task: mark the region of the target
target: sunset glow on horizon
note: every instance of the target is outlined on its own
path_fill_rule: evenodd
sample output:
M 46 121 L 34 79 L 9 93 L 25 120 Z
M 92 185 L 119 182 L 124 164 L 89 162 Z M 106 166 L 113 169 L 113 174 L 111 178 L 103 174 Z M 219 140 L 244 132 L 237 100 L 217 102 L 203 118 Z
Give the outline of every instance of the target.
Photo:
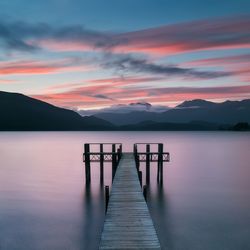
M 214 101 L 250 99 L 250 2 L 246 0 L 232 1 L 223 0 L 219 2 L 214 0 L 201 3 L 195 0 L 185 1 L 131 1 L 98 1 L 62 0 L 42 1 L 38 4 L 30 1 L 4 1 L 0 1 L 0 90 L 5 91 L 22 93 L 58 106 L 73 109 L 95 109 L 120 104 L 128 104 L 134 102 L 148 102 L 152 104 L 172 106 L 186 100 L 197 99 L 204 99 Z

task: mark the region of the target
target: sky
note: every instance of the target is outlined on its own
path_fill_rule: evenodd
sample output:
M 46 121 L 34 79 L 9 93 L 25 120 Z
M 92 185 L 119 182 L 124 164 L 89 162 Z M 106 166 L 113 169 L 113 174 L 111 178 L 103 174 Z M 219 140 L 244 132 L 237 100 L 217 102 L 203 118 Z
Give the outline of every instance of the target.
M 127 104 L 137 102 L 148 102 L 154 105 L 174 106 L 186 100 L 203 99 L 218 102 L 229 100 L 240 100 L 250 98 L 250 0 L 244 0 L 125 0 L 14 0 L 0 0 L 0 90 L 4 91 L 21 93 L 50 103 L 58 106 L 76 110 L 83 109 L 96 109 L 119 104 Z

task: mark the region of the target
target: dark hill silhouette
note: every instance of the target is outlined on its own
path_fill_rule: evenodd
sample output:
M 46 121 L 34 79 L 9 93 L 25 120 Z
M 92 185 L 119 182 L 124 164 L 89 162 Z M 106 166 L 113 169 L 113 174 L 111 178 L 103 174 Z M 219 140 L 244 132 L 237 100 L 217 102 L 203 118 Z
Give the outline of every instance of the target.
M 31 98 L 21 94 L 4 92 L 0 91 L 0 105 L 1 109 L 0 114 L 1 119 L 0 126 L 0 130 L 14 131 L 17 130 L 23 130 L 27 131 L 32 130 L 103 130 L 110 129 L 114 126 L 108 122 L 101 119 L 92 116 L 86 117 L 82 117 L 77 113 L 73 111 L 57 107 L 42 101 Z

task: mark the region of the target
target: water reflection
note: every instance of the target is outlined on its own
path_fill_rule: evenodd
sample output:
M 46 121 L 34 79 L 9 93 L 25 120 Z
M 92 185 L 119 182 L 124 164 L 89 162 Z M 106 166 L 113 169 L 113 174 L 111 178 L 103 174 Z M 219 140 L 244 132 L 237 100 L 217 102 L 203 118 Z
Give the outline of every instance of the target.
M 104 192 L 103 185 L 99 185 L 99 189 L 95 198 L 94 193 L 92 189 L 92 185 L 89 185 L 85 187 L 83 199 L 83 204 L 85 213 L 83 215 L 84 218 L 88 218 L 84 221 L 83 228 L 83 239 L 84 239 L 82 243 L 83 248 L 81 249 L 98 249 L 98 246 L 100 239 L 104 217 Z

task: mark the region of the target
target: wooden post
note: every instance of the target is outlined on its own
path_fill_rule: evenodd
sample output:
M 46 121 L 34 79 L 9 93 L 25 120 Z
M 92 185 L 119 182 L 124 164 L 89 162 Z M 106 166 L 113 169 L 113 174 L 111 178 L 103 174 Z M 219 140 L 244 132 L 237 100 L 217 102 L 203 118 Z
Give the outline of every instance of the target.
M 100 144 L 100 181 L 101 185 L 103 183 L 104 175 L 104 161 L 103 148 L 103 144 Z
M 116 167 L 116 145 L 114 144 L 112 144 L 112 182 L 113 180 L 115 175 Z
M 122 144 L 120 144 L 119 149 L 118 160 L 119 162 L 122 156 Z
M 134 155 L 137 155 L 137 144 L 134 144 Z
M 88 144 L 84 144 L 84 148 L 85 160 L 85 172 L 86 184 L 89 185 L 91 180 L 91 175 L 90 160 L 90 154 L 89 156 L 90 150 L 90 145 Z
M 138 174 L 140 185 L 142 188 L 142 171 L 139 171 Z
M 136 166 L 138 172 L 139 170 L 139 156 L 137 150 L 137 144 L 134 144 L 134 146 L 133 150 Z
M 137 153 L 136 158 L 136 163 L 137 171 L 139 171 L 140 163 L 139 153 L 138 155 Z
M 158 145 L 158 161 L 157 176 L 157 181 L 159 182 L 162 178 L 161 174 L 162 176 L 162 171 L 163 167 L 162 169 L 163 161 L 163 145 L 164 144 L 160 143 Z
M 147 200 L 147 186 L 145 184 L 143 187 L 143 195 L 145 199 L 146 202 Z
M 161 145 L 160 150 L 162 151 L 159 152 L 161 157 L 160 162 L 160 184 L 164 183 L 163 182 L 163 144 L 159 144 Z
M 105 214 L 107 211 L 109 199 L 109 186 L 105 186 Z
M 146 146 L 146 183 L 148 184 L 150 181 L 150 146 L 148 143 Z

